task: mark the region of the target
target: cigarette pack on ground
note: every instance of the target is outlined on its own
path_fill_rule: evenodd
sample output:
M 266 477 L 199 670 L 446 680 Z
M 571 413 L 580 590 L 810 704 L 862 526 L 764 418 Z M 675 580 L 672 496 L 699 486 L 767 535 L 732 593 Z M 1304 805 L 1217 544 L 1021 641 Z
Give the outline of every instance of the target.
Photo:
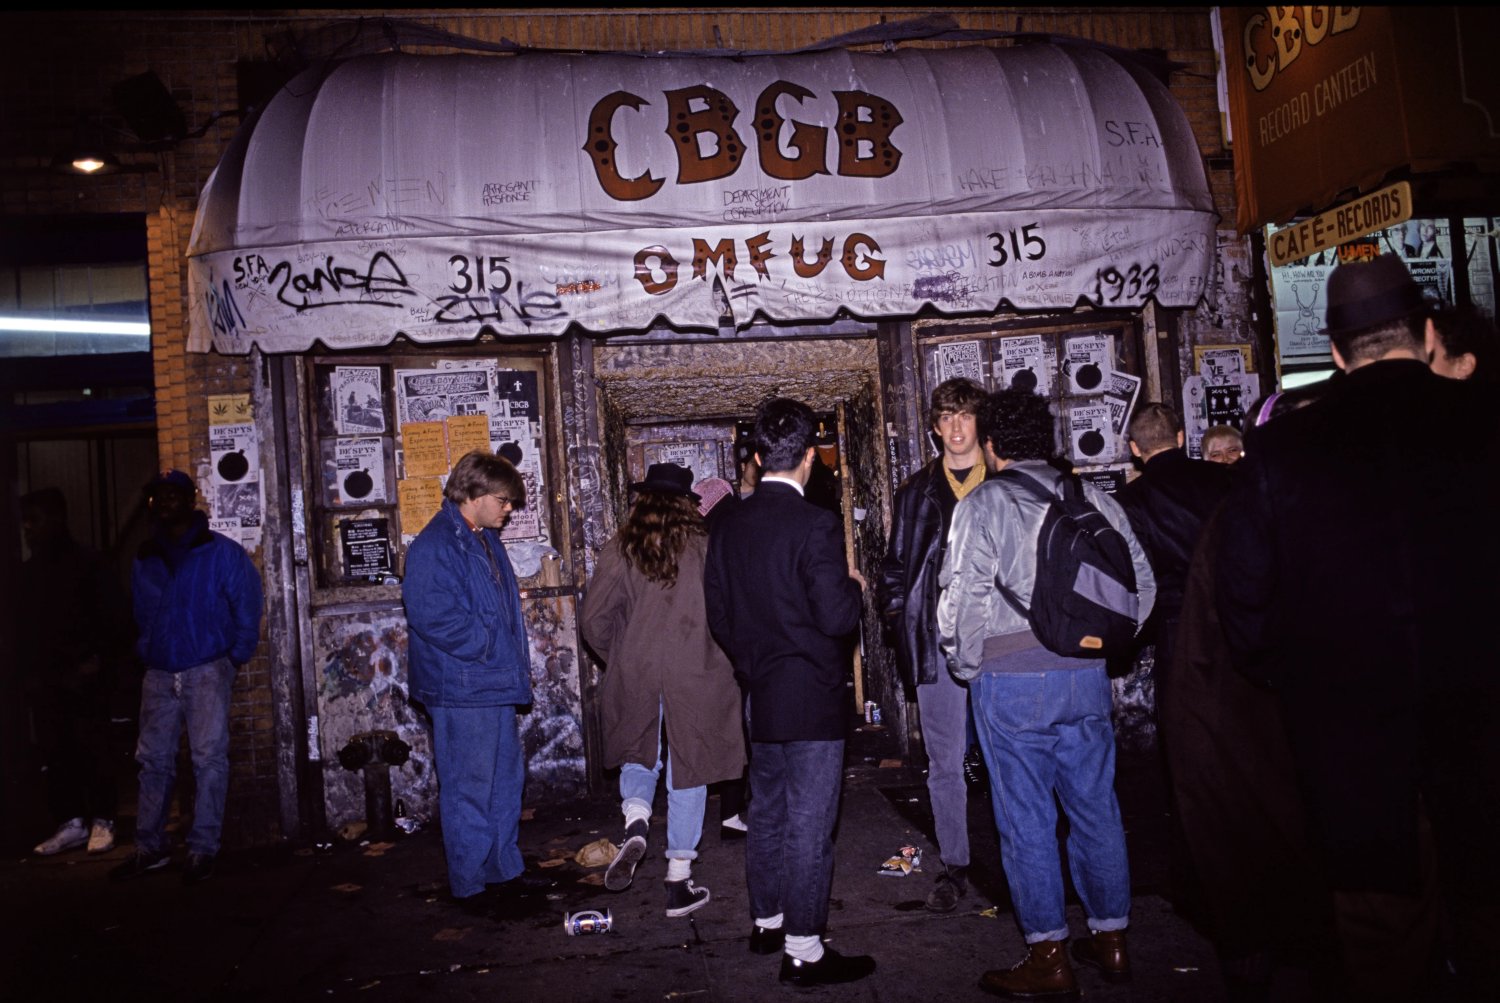
M 911 846 L 903 846 L 897 853 L 886 860 L 882 865 L 878 873 L 882 876 L 905 877 L 915 869 L 920 869 L 921 852 L 918 848 Z

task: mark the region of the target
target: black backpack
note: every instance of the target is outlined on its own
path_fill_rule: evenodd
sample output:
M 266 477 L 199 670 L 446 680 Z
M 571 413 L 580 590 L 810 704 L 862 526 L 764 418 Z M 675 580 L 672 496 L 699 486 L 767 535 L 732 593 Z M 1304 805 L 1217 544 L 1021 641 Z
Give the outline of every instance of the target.
M 1028 618 L 1032 631 L 1047 649 L 1062 656 L 1098 659 L 1134 655 L 1139 604 L 1134 565 L 1126 539 L 1085 497 L 1081 480 L 1074 474 L 1064 474 L 1059 480 L 1056 494 L 1020 470 L 1003 470 L 999 476 L 1045 502 L 1047 507 L 1037 541 L 1036 572 L 1030 611 L 1017 596 L 997 581 L 997 588 L 1015 610 Z

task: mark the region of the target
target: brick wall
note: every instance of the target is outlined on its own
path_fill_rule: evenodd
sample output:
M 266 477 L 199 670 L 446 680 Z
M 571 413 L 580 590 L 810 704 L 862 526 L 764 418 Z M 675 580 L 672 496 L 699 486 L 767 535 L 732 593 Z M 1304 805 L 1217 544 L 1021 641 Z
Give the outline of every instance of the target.
M 200 473 L 209 461 L 206 402 L 208 394 L 249 392 L 252 361 L 186 351 L 186 260 L 197 196 L 239 123 L 236 115 L 213 116 L 238 108 L 239 63 L 331 54 L 365 17 L 382 17 L 423 24 L 479 39 L 548 48 L 647 51 L 674 49 L 789 49 L 876 24 L 947 12 L 966 30 L 1070 34 L 1129 49 L 1155 49 L 1186 66 L 1171 78 L 1171 88 L 1189 117 L 1210 171 L 1217 208 L 1226 221 L 1234 220 L 1232 179 L 1220 134 L 1208 8 L 991 8 L 986 10 L 882 7 L 868 10 L 778 9 L 490 12 L 446 14 L 421 10 L 362 10 L 260 13 L 115 11 L 30 12 L 5 16 L 6 53 L 0 68 L 0 216 L 127 212 L 148 214 L 149 266 L 160 462 Z M 165 149 L 127 149 L 128 172 L 93 178 L 68 177 L 47 170 L 50 160 L 72 137 L 80 122 L 102 125 L 115 139 L 130 139 L 120 116 L 110 111 L 110 86 L 147 70 L 156 73 L 185 113 L 190 130 L 203 127 L 205 133 Z M 264 648 L 237 680 L 232 715 L 233 780 L 225 836 L 229 843 L 261 842 L 278 836 L 277 780 L 272 733 L 271 687 Z M 962 43 L 901 43 L 942 46 Z

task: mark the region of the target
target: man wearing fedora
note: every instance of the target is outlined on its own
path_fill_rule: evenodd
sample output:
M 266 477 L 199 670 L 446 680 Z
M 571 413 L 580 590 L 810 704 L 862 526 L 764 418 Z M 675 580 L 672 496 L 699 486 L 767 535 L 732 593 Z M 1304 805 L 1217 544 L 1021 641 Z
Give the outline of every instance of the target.
M 1496 897 L 1500 892 L 1500 857 L 1490 845 L 1500 828 L 1500 683 L 1488 635 L 1500 602 L 1496 415 L 1472 386 L 1436 376 L 1425 365 L 1434 336 L 1428 304 L 1400 258 L 1387 255 L 1335 268 L 1329 279 L 1326 330 L 1343 376 L 1330 382 L 1323 400 L 1269 422 L 1240 467 L 1226 506 L 1217 585 L 1219 611 L 1238 668 L 1277 691 L 1336 918 L 1345 976 L 1351 999 L 1414 999 L 1435 958 L 1442 907 L 1453 933 L 1446 960 L 1461 977 L 1493 994 L 1497 970 Z
M 846 561 L 838 518 L 803 497 L 816 457 L 816 419 L 805 403 L 774 397 L 758 407 L 754 433 L 755 457 L 763 472 L 755 493 L 720 520 L 711 536 L 704 583 L 709 625 L 727 654 L 748 697 L 751 802 L 746 854 L 747 887 L 753 922 L 749 950 L 765 955 L 784 950 L 779 979 L 803 987 L 856 981 L 875 971 L 875 961 L 867 956 L 845 956 L 823 944 L 833 863 L 832 834 L 839 807 L 846 728 L 851 714 L 844 683 L 850 644 L 860 618 L 862 580 Z

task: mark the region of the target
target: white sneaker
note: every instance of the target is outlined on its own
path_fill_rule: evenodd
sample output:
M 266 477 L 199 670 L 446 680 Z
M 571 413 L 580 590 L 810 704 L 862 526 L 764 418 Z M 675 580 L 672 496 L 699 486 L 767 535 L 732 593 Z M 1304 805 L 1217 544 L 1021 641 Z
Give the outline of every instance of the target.
M 748 827 L 739 814 L 737 814 L 721 821 L 721 826 L 743 832 L 748 832 Z
M 77 817 L 64 822 L 51 837 L 34 847 L 34 852 L 38 855 L 53 855 L 85 845 L 89 841 L 90 835 L 83 818 Z
M 98 854 L 107 853 L 115 847 L 115 824 L 112 820 L 104 819 L 95 819 L 92 824 L 87 844 L 87 854 Z

